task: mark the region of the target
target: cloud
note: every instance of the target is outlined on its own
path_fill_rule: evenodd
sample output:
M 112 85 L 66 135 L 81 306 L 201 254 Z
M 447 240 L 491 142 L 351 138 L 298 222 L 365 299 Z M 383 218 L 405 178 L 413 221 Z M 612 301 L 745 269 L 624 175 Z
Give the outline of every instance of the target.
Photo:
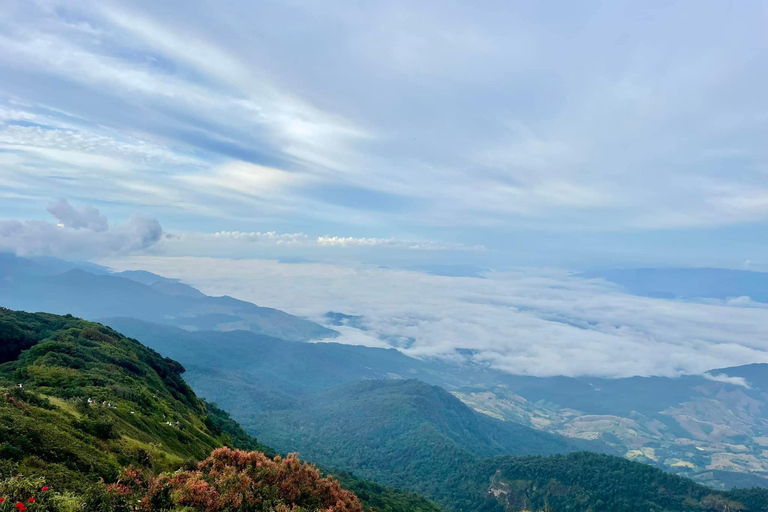
M 319 246 L 340 247 L 379 247 L 402 248 L 410 250 L 443 251 L 483 251 L 485 248 L 479 245 L 471 246 L 466 246 L 462 244 L 454 244 L 426 241 L 401 240 L 393 238 L 381 239 L 383 238 L 365 238 L 330 236 L 321 236 L 316 238 L 316 242 Z
M 743 387 L 747 389 L 751 389 L 751 387 L 748 383 L 745 378 L 741 377 L 731 377 L 724 373 L 714 374 L 708 372 L 701 374 L 705 379 L 717 382 L 721 382 Z
M 582 279 L 562 271 L 535 269 L 484 273 L 484 278 L 450 277 L 370 266 L 311 263 L 281 264 L 275 261 L 244 259 L 139 256 L 101 261 L 116 269 L 145 269 L 186 281 L 212 295 L 226 294 L 301 315 L 323 323 L 329 311 L 361 317 L 357 323 L 365 330 L 347 326 L 336 327 L 343 335 L 334 341 L 375 346 L 395 346 L 410 356 L 465 360 L 462 349 L 471 348 L 473 361 L 513 373 L 535 375 L 589 375 L 608 376 L 701 374 L 709 369 L 768 361 L 768 340 L 765 336 L 768 309 L 733 307 L 724 302 L 714 303 L 666 300 L 628 295 L 602 281 Z
M 295 233 L 279 233 L 275 231 L 255 232 L 231 231 L 218 231 L 214 233 L 188 232 L 176 233 L 167 237 L 156 248 L 156 253 L 168 255 L 209 255 L 215 246 L 218 253 L 245 257 L 264 256 L 275 250 L 274 256 L 282 258 L 293 254 L 316 257 L 326 254 L 332 257 L 341 251 L 359 253 L 364 252 L 377 252 L 380 256 L 382 251 L 388 251 L 393 253 L 440 252 L 445 254 L 478 253 L 486 250 L 483 246 L 477 245 L 472 246 L 428 240 L 414 240 L 394 238 L 355 237 L 331 235 L 313 236 L 301 232 Z
M 483 11 L 432 0 L 346 6 L 341 3 L 232 3 L 223 8 L 202 2 L 171 0 L 171 9 L 146 1 L 29 2 L 10 0 L 0 20 L 0 70 L 4 77 L 0 108 L 0 186 L 21 197 L 47 198 L 63 195 L 151 207 L 153 216 L 168 208 L 188 232 L 201 222 L 217 221 L 212 229 L 269 230 L 279 221 L 285 232 L 340 233 L 377 232 L 376 238 L 440 239 L 447 229 L 458 242 L 511 251 L 519 248 L 510 230 L 567 235 L 575 232 L 626 233 L 646 238 L 649 256 L 669 250 L 669 244 L 649 237 L 648 232 L 707 228 L 768 221 L 765 183 L 767 119 L 753 108 L 764 103 L 768 80 L 761 7 L 746 2 L 734 7 L 680 1 L 659 17 L 647 16 L 648 6 L 513 6 L 492 0 Z M 721 246 L 740 261 L 749 256 Z M 755 239 L 746 229 L 739 241 Z
M 52 215 L 59 220 L 59 226 L 62 227 L 78 229 L 85 228 L 97 232 L 102 232 L 107 230 L 108 226 L 106 217 L 100 214 L 98 210 L 90 205 L 85 205 L 79 211 L 70 205 L 66 199 L 61 199 L 56 202 L 48 206 L 47 211 Z
M 55 224 L 50 222 L 35 220 L 0 220 L 0 251 L 11 251 L 21 255 L 47 255 L 60 257 L 82 259 L 129 254 L 147 249 L 156 244 L 163 237 L 163 231 L 157 219 L 135 214 L 130 216 L 126 222 L 117 224 L 109 225 L 106 217 L 100 214 L 98 210 L 90 206 L 84 206 L 78 210 L 65 200 L 61 199 L 49 205 L 48 210 L 59 222 Z

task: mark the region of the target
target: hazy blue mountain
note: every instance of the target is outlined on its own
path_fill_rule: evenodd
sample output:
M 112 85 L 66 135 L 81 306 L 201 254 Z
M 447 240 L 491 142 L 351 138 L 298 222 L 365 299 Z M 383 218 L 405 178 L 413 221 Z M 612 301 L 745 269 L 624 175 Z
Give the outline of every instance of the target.
M 712 298 L 723 299 L 746 296 L 758 302 L 768 302 L 768 273 L 762 272 L 713 268 L 640 268 L 636 269 L 618 269 L 593 271 L 582 274 L 582 276 L 592 278 L 603 278 L 620 285 L 632 294 L 662 298 Z
M 0 256 L 0 305 L 13 309 L 70 314 L 88 319 L 116 316 L 126 316 L 158 323 L 178 326 L 188 330 L 248 330 L 262 334 L 298 341 L 331 337 L 339 333 L 321 325 L 276 309 L 257 306 L 228 296 L 216 297 L 207 296 L 189 285 L 144 271 L 108 273 L 101 267 L 49 258 L 32 260 L 4 254 Z
M 161 281 L 175 281 L 151 272 L 142 270 L 131 270 L 114 273 L 114 275 L 132 280 L 149 286 Z
M 103 322 L 182 362 L 187 369 L 187 379 L 198 393 L 216 402 L 240 418 L 246 418 L 255 411 L 283 408 L 294 403 L 297 398 L 351 381 L 366 379 L 405 378 L 416 375 L 420 378 L 434 378 L 442 372 L 443 365 L 437 362 L 422 361 L 408 357 L 396 350 L 328 343 L 304 343 L 282 340 L 245 331 L 219 332 L 208 331 L 188 332 L 174 327 L 158 325 L 127 318 L 103 318 Z

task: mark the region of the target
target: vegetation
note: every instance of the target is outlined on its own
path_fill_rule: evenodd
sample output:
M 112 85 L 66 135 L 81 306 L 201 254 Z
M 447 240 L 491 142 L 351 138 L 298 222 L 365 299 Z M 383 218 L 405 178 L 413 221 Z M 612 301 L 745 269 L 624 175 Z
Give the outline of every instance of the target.
M 248 510 L 330 510 L 357 511 L 375 504 L 380 512 L 435 511 L 439 510 L 421 497 L 364 482 L 345 474 L 345 484 L 365 491 L 366 500 L 360 505 L 354 495 L 292 456 L 270 459 L 271 450 L 259 444 L 220 408 L 197 397 L 181 377 L 182 365 L 105 326 L 66 316 L 17 312 L 0 308 L 0 476 L 0 511 L 17 510 L 16 502 L 29 510 L 114 511 L 145 510 L 150 498 L 155 510 Z M 225 497 L 252 487 L 259 492 L 240 494 L 244 502 L 239 509 L 225 504 Z M 194 504 L 186 493 L 206 489 L 200 496 L 207 505 Z M 221 449 L 222 445 L 257 451 L 248 453 Z M 238 485 L 247 487 L 235 487 L 234 474 L 242 475 Z
M 222 448 L 212 451 L 211 456 L 199 463 L 195 469 L 157 476 L 147 475 L 141 470 L 126 468 L 118 482 L 107 487 L 107 500 L 131 510 L 151 512 L 176 510 L 193 511 L 255 511 L 298 512 L 318 511 L 329 512 L 363 512 L 363 508 L 357 497 L 352 493 L 343 489 L 337 481 L 323 477 L 317 469 L 299 461 L 295 455 L 290 455 L 284 459 L 278 456 L 272 459 L 257 451 L 248 452 Z
M 630 461 L 622 458 L 592 453 L 576 453 L 549 457 L 504 457 L 485 460 L 478 474 L 490 477 L 490 490 L 500 504 L 507 510 L 555 510 L 561 512 L 633 512 L 641 510 L 645 512 L 758 511 L 768 510 L 768 489 L 739 490 L 730 492 L 716 491 L 696 483 L 689 479 L 667 473 L 651 466 Z
M 102 512 L 185 511 L 333 511 L 356 512 L 373 508 L 381 512 L 438 512 L 437 506 L 421 497 L 356 479 L 347 470 L 427 495 L 452 511 L 493 512 L 529 510 L 596 512 L 685 512 L 768 511 L 768 491 L 757 489 L 718 492 L 646 465 L 611 456 L 583 452 L 549 457 L 521 455 L 571 451 L 580 447 L 565 439 L 477 415 L 442 389 L 416 381 L 361 381 L 307 396 L 294 396 L 288 408 L 253 417 L 249 427 L 265 432 L 285 451 L 300 448 L 311 459 L 340 469 L 337 481 L 294 457 L 272 456 L 221 409 L 196 397 L 181 377 L 184 367 L 109 328 L 71 317 L 0 310 L 0 511 Z M 520 456 L 497 456 L 509 452 Z
M 256 416 L 245 425 L 278 448 L 289 446 L 300 451 L 308 460 L 354 472 L 366 478 L 423 494 L 451 511 L 501 511 L 540 510 L 564 512 L 633 512 L 637 511 L 674 512 L 743 510 L 768 511 L 768 490 L 726 492 L 716 491 L 684 478 L 664 472 L 651 466 L 604 454 L 580 452 L 546 457 L 529 455 L 535 453 L 546 455 L 577 450 L 580 446 L 565 439 L 475 414 L 443 389 L 413 380 L 356 382 L 312 395 L 283 411 L 272 411 Z
M 470 478 L 476 464 L 485 457 L 503 454 L 551 454 L 579 450 L 588 445 L 475 413 L 442 388 L 414 380 L 373 380 L 351 383 L 309 396 L 289 409 L 255 415 L 243 425 L 280 450 L 291 448 L 299 451 L 306 459 L 328 466 L 350 471 L 372 480 L 425 495 L 454 510 L 476 510 L 486 500 L 482 482 L 475 482 Z
M 67 512 L 90 511 L 139 512 L 184 511 L 217 512 L 253 511 L 270 512 L 363 512 L 363 506 L 353 493 L 342 488 L 338 481 L 322 476 L 316 468 L 300 461 L 295 455 L 270 458 L 258 451 L 249 452 L 220 447 L 193 469 L 157 474 L 131 466 L 123 470 L 117 482 L 108 485 L 102 482 L 91 485 L 84 494 L 63 493 L 51 488 L 42 477 L 9 477 L 0 482 L 0 511 L 31 512 Z

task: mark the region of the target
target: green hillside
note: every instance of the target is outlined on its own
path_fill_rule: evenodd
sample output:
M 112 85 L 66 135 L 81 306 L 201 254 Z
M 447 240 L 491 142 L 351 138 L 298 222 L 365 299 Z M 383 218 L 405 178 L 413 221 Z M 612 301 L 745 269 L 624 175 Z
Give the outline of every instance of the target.
M 476 489 L 468 488 L 467 474 L 481 458 L 503 454 L 528 455 L 532 454 L 543 455 L 568 452 L 587 448 L 600 449 L 602 445 L 571 440 L 512 423 L 500 421 L 474 412 L 444 389 L 415 380 L 371 380 L 351 383 L 309 396 L 290 409 L 255 414 L 244 426 L 280 450 L 290 447 L 299 451 L 307 459 L 332 467 L 348 470 L 381 483 L 418 492 L 439 500 L 448 508 L 455 508 L 457 501 L 468 500 L 472 503 L 478 497 L 467 498 L 467 494 L 475 494 Z
M 729 492 L 715 491 L 692 481 L 647 465 L 632 462 L 622 458 L 590 453 L 576 453 L 549 457 L 504 457 L 485 460 L 479 473 L 490 477 L 490 491 L 506 510 L 550 510 L 562 512 L 646 512 L 761 511 L 768 510 L 768 491 L 761 489 L 734 490 Z
M 130 465 L 154 475 L 187 467 L 207 457 L 215 449 L 225 445 L 245 449 L 272 452 L 259 444 L 223 411 L 197 397 L 181 377 L 184 368 L 180 364 L 105 326 L 68 316 L 16 312 L 0 308 L 0 494 L 11 486 L 2 483 L 2 478 L 18 475 L 28 478 L 44 478 L 47 486 L 83 495 L 93 491 L 95 483 L 102 479 L 107 483 L 117 481 L 123 467 Z M 350 475 L 344 475 L 345 485 L 365 492 L 364 503 L 375 504 L 380 512 L 434 512 L 439 510 L 429 502 L 417 496 L 361 481 Z
M 203 459 L 214 448 L 227 444 L 242 448 L 257 448 L 257 444 L 221 410 L 198 399 L 181 377 L 181 365 L 106 327 L 71 317 L 1 310 L 0 315 L 0 394 L 0 458 L 20 464 L 22 472 L 38 473 L 71 486 L 88 474 L 87 481 L 98 479 L 114 480 L 122 467 L 130 464 L 162 470 L 179 468 L 187 459 Z
M 602 445 L 575 441 L 478 414 L 441 388 L 413 380 L 355 382 L 310 395 L 289 409 L 256 414 L 244 426 L 278 449 L 291 446 L 310 461 L 351 471 L 366 478 L 423 494 L 452 511 L 515 512 L 525 510 L 588 512 L 621 512 L 763 511 L 768 510 L 768 491 L 755 489 L 720 492 L 648 465 L 615 456 L 577 451 L 588 448 L 601 449 Z

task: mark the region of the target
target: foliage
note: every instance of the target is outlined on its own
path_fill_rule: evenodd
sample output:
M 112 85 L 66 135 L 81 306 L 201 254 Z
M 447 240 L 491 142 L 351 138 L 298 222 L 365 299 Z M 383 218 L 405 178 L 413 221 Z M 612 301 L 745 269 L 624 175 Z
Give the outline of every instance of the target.
M 221 410 L 198 399 L 181 377 L 183 366 L 106 327 L 71 317 L 0 310 L 0 336 L 11 336 L 11 345 L 16 346 L 19 339 L 23 339 L 26 348 L 17 354 L 17 358 L 0 364 L 0 458 L 19 463 L 21 473 L 44 475 L 59 488 L 67 487 L 77 490 L 99 478 L 114 481 L 123 465 L 131 464 L 159 471 L 177 469 L 186 459 L 203 459 L 211 450 L 224 444 L 249 448 L 259 447 L 255 441 Z M 0 338 L 0 346 L 6 347 L 6 338 Z M 88 478 L 75 478 L 76 474 L 85 474 Z
M 25 512 L 78 512 L 82 510 L 83 501 L 70 493 L 62 493 L 49 487 L 42 477 L 22 477 L 17 475 L 0 480 L 0 512 Z
M 721 492 L 702 486 L 688 479 L 667 473 L 651 466 L 630 461 L 622 458 L 584 452 L 550 457 L 502 457 L 485 461 L 481 474 L 490 475 L 491 488 L 507 510 L 533 509 L 582 512 L 634 512 L 640 510 L 650 512 L 687 512 L 763 511 L 768 510 L 768 491 L 755 489 L 747 491 Z
M 58 492 L 49 487 L 42 477 L 8 477 L 0 482 L 0 512 L 159 512 L 163 511 L 190 512 L 364 512 L 361 503 L 353 493 L 342 488 L 339 482 L 322 476 L 316 468 L 300 461 L 296 455 L 270 458 L 262 453 L 218 448 L 193 469 L 155 475 L 148 471 L 132 467 L 124 468 L 118 481 L 112 484 L 95 483 L 80 495 Z
M 261 445 L 215 404 L 198 399 L 180 376 L 184 369 L 180 364 L 107 327 L 68 316 L 15 312 L 0 308 L 0 353 L 13 354 L 0 364 L 0 478 L 17 477 L 16 482 L 43 478 L 50 489 L 56 489 L 56 510 L 78 510 L 116 512 L 128 511 L 135 505 L 109 487 L 117 481 L 124 465 L 141 472 L 147 479 L 170 479 L 178 469 L 189 471 L 213 450 L 223 446 L 266 452 L 255 457 L 275 456 L 273 451 Z M 366 490 L 366 510 L 374 503 L 380 512 L 433 512 L 423 498 L 362 481 L 348 474 L 344 482 Z M 3 347 L 19 347 L 18 340 L 23 340 L 23 349 L 2 352 Z M 295 468 L 298 461 L 290 457 L 281 461 Z M 36 507 L 41 510 L 43 501 L 37 500 Z M 300 475 L 310 470 L 301 466 Z M 9 506 L 8 498 L 0 506 Z
M 550 454 L 575 450 L 578 445 L 566 439 L 511 423 L 506 423 L 475 413 L 444 389 L 415 380 L 374 380 L 351 383 L 312 395 L 288 409 L 255 415 L 244 425 L 279 449 L 296 449 L 310 461 L 358 474 L 373 481 L 425 495 L 449 509 L 476 510 L 487 501 L 481 483 L 476 483 L 469 476 L 483 456 L 506 454 Z
M 346 472 L 334 473 L 334 476 L 338 478 L 343 487 L 353 492 L 363 503 L 367 509 L 371 508 L 379 512 L 440 512 L 440 508 L 435 504 L 419 495 L 385 486 L 369 481 L 361 480 L 355 477 L 350 473 Z
M 271 459 L 260 452 L 249 452 L 221 448 L 214 451 L 193 470 L 152 476 L 131 467 L 125 469 L 118 482 L 108 487 L 107 491 L 139 512 L 185 509 L 189 511 L 226 512 L 244 511 L 307 512 L 317 511 L 332 512 L 363 512 L 362 506 L 354 494 L 341 488 L 337 481 L 323 477 L 316 468 L 300 461 L 294 453 L 282 459 L 279 455 Z

